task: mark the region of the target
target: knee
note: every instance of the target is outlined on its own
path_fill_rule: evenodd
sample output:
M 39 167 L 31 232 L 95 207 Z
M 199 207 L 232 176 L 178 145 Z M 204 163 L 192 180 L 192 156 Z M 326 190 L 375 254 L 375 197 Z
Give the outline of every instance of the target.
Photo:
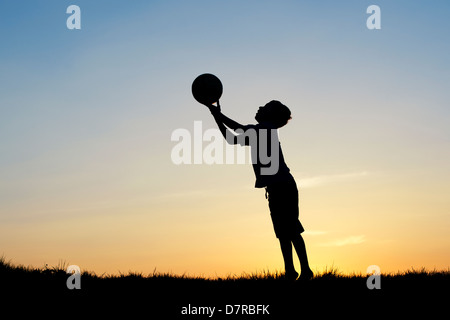
M 280 237 L 279 240 L 280 244 L 290 244 L 292 240 L 291 238 L 287 237 Z

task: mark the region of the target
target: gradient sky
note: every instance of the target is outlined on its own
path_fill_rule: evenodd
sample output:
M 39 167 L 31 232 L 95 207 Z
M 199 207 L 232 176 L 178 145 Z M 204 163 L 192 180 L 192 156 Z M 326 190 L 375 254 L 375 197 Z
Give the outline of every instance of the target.
M 283 269 L 281 253 L 272 228 L 264 190 L 254 188 L 254 175 L 250 164 L 220 165 L 173 165 L 171 133 L 181 127 L 192 131 L 194 122 L 201 119 L 204 130 L 216 126 L 208 111 L 194 100 L 189 89 L 196 76 L 206 72 L 217 74 L 225 87 L 221 102 L 223 113 L 243 123 L 253 123 L 257 107 L 275 98 L 289 106 L 294 119 L 279 131 L 285 159 L 300 187 L 300 214 L 312 268 L 320 271 L 332 265 L 345 272 L 365 272 L 368 265 L 379 265 L 383 273 L 421 267 L 442 269 L 450 267 L 450 43 L 450 1 L 80 1 L 31 1 L 3 0 L 0 6 L 0 253 L 13 262 L 31 266 L 56 265 L 60 259 L 98 273 L 158 271 L 210 276 Z M 73 3 L 81 7 L 81 30 L 66 29 L 66 8 Z M 381 30 L 366 29 L 367 9 L 372 3 L 381 6 Z

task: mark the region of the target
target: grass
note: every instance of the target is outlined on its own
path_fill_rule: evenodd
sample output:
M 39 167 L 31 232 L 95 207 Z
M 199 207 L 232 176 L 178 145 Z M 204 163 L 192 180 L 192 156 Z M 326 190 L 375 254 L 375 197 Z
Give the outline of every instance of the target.
M 81 290 L 70 290 L 65 286 L 69 275 L 65 273 L 68 265 L 65 261 L 61 261 L 55 266 L 38 268 L 14 264 L 2 257 L 0 261 L 0 290 L 7 293 L 13 301 L 40 301 L 44 303 L 52 302 L 53 307 L 64 305 L 66 301 L 76 301 L 78 306 L 96 308 L 102 306 L 124 307 L 128 305 L 148 308 L 165 312 L 165 318 L 183 318 L 179 312 L 184 305 L 214 305 L 218 307 L 227 304 L 269 304 L 272 312 L 270 316 L 275 319 L 284 315 L 300 314 L 306 309 L 325 314 L 339 311 L 345 314 L 367 312 L 383 316 L 382 309 L 403 316 L 410 311 L 414 314 L 418 308 L 426 308 L 427 315 L 445 306 L 449 296 L 447 292 L 450 284 L 450 269 L 442 270 L 411 269 L 406 271 L 381 275 L 381 290 L 369 290 L 366 285 L 368 274 L 344 274 L 335 267 L 327 268 L 321 272 L 317 272 L 312 280 L 305 282 L 284 280 L 283 273 L 266 271 L 230 275 L 223 277 L 208 278 L 184 274 L 180 275 L 154 271 L 150 275 L 137 272 L 120 273 L 116 275 L 104 274 L 100 275 L 86 271 L 81 272 Z M 117 305 L 111 301 L 120 301 Z M 406 306 L 414 307 L 409 310 Z
M 216 282 L 227 281 L 260 281 L 275 280 L 284 281 L 284 273 L 277 271 L 262 270 L 258 272 L 237 274 L 230 274 L 224 277 L 212 277 L 194 276 L 187 274 L 178 275 L 171 272 L 160 272 L 154 269 L 152 273 L 148 274 L 130 271 L 127 274 L 119 271 L 118 275 L 103 274 L 99 275 L 90 271 L 83 271 L 81 275 L 88 278 L 108 280 L 129 278 L 130 279 L 148 279 L 179 280 L 190 280 Z M 15 274 L 52 275 L 63 275 L 67 277 L 66 271 L 69 265 L 66 261 L 60 260 L 56 266 L 49 266 L 46 263 L 42 268 L 20 265 L 15 265 L 3 256 L 0 256 L 0 274 L 4 275 L 10 273 L 10 275 Z M 421 268 L 417 269 L 413 268 L 405 271 L 399 271 L 395 273 L 381 273 L 382 278 L 417 278 L 428 278 L 437 277 L 446 278 L 450 276 L 450 267 L 446 270 L 429 270 L 425 268 Z M 313 281 L 331 279 L 335 280 L 340 279 L 353 279 L 360 278 L 367 279 L 368 275 L 360 273 L 344 274 L 336 266 L 327 267 L 322 271 L 315 271 L 315 275 Z

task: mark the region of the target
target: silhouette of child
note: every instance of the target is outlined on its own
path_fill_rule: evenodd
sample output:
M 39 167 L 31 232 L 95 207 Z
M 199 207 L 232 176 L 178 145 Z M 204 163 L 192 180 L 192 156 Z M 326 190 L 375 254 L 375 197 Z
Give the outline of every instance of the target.
M 297 279 L 298 275 L 294 267 L 292 249 L 293 244 L 301 264 L 301 272 L 300 279 L 309 279 L 314 276 L 309 266 L 305 244 L 301 234 L 305 230 L 299 220 L 298 191 L 296 183 L 285 162 L 277 134 L 277 129 L 285 125 L 291 118 L 291 112 L 287 107 L 278 101 L 274 100 L 259 108 L 255 116 L 256 125 L 242 125 L 222 114 L 219 101 L 216 105 L 206 105 L 210 110 L 222 134 L 228 143 L 233 144 L 249 145 L 252 149 L 252 161 L 256 179 L 255 188 L 266 188 L 266 197 L 268 201 L 275 234 L 279 240 L 285 267 L 285 279 Z M 233 129 L 233 133 L 227 128 Z

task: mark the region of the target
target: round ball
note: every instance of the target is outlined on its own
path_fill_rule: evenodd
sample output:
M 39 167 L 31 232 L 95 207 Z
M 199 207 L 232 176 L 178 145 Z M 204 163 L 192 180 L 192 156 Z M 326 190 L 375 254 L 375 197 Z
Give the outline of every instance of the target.
M 197 77 L 194 81 L 192 85 L 192 93 L 195 99 L 200 103 L 209 105 L 214 103 L 218 101 L 221 96 L 223 91 L 223 87 L 221 81 L 213 74 L 206 73 Z

